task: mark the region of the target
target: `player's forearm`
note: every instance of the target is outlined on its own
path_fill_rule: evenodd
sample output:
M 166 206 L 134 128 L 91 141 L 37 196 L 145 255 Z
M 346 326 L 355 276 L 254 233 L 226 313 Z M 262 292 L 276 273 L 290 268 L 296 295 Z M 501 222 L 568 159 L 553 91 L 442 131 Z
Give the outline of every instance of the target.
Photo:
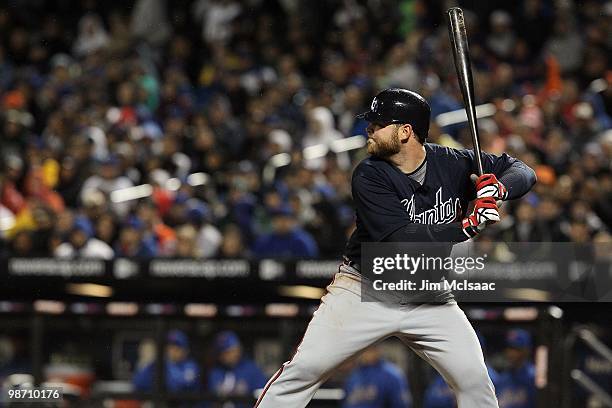
M 510 200 L 519 198 L 527 193 L 533 186 L 536 182 L 536 175 L 533 169 L 522 162 L 517 160 L 497 178 L 507 188 L 508 192 L 507 200 Z
M 398 229 L 382 240 L 386 242 L 462 242 L 468 239 L 468 236 L 464 233 L 461 221 L 447 224 L 409 224 Z

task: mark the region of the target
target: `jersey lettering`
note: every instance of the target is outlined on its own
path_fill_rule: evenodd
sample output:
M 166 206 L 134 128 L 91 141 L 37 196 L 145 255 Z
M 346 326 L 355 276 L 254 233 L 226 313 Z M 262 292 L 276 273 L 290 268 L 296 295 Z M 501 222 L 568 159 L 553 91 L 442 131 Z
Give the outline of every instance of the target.
M 421 224 L 443 224 L 452 222 L 458 219 L 461 213 L 461 206 L 459 197 L 454 199 L 451 197 L 442 203 L 442 187 L 440 187 L 436 193 L 435 198 L 435 203 L 434 207 L 419 213 L 416 213 L 414 194 L 410 199 L 403 199 L 401 202 L 408 212 L 411 222 Z

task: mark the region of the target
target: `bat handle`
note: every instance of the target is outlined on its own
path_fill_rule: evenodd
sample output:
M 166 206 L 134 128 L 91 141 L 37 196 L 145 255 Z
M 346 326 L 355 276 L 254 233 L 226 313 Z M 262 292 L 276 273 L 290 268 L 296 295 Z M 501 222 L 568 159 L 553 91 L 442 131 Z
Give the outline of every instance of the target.
M 475 158 L 477 175 L 480 176 L 484 173 L 481 154 L 481 149 L 479 143 L 479 138 L 477 137 L 473 137 L 474 151 L 474 156 Z M 475 123 L 470 123 L 470 125 L 475 127 L 477 123 L 473 122 Z M 471 135 L 476 135 L 475 131 Z

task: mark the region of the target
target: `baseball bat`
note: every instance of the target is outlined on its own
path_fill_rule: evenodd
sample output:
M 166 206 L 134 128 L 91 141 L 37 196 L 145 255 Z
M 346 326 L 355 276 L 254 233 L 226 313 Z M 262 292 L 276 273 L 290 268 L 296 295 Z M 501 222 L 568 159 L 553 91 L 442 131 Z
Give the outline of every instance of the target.
M 454 61 L 459 83 L 467 114 L 468 122 L 473 144 L 476 161 L 478 176 L 482 175 L 483 171 L 475 106 L 474 97 L 474 89 L 467 35 L 465 25 L 463 10 L 458 7 L 448 8 L 448 27 L 450 40 L 452 45 Z

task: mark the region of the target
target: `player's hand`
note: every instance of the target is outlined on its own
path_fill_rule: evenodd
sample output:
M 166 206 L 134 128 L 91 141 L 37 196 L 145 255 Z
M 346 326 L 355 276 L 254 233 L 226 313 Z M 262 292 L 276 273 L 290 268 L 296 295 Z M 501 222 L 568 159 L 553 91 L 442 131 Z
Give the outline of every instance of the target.
M 492 197 L 485 197 L 481 198 L 477 198 L 474 203 L 474 207 L 472 213 L 462 221 L 462 227 L 465 234 L 471 238 L 477 235 L 488 224 L 492 224 L 500 221 L 499 211 L 495 199 Z
M 476 187 L 477 194 L 477 198 L 492 197 L 496 200 L 506 200 L 508 195 L 508 191 L 506 187 L 497 179 L 495 175 L 491 173 L 486 173 L 488 174 L 483 174 L 479 177 L 473 174 L 471 176 L 471 180 L 475 183 Z

